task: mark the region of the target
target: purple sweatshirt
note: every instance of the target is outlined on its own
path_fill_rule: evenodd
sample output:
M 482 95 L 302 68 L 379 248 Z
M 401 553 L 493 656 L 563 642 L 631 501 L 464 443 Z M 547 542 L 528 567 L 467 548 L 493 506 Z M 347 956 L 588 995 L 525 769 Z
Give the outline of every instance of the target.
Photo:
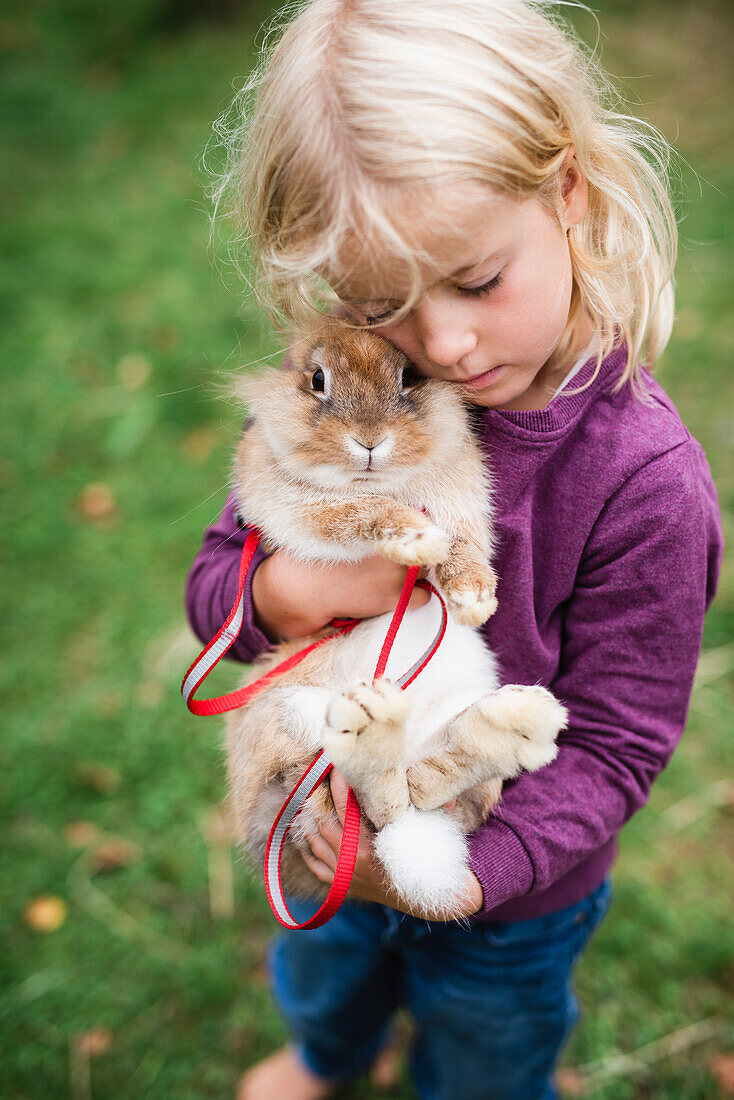
M 717 585 L 723 543 L 717 498 L 703 449 L 685 428 L 671 400 L 649 374 L 644 374 L 651 403 L 641 404 L 628 385 L 611 392 L 627 357 L 619 348 L 606 358 L 595 381 L 581 393 L 558 394 L 543 411 L 483 410 L 477 429 L 493 477 L 499 609 L 482 630 L 498 659 L 502 683 L 544 684 L 569 708 L 569 728 L 561 734 L 555 762 L 506 784 L 501 804 L 470 839 L 471 865 L 484 890 L 484 906 L 476 919 L 512 921 L 536 917 L 576 903 L 601 882 L 614 860 L 616 832 L 646 802 L 652 782 L 668 762 L 684 728 L 701 640 L 704 614 Z M 226 618 L 236 595 L 239 557 L 246 531 L 238 529 L 231 497 L 218 521 L 208 528 L 188 578 L 187 607 L 192 628 L 208 642 Z M 254 623 L 250 590 L 241 635 L 229 654 L 246 662 L 272 646 Z M 569 385 L 573 392 L 592 376 L 594 361 L 587 362 Z

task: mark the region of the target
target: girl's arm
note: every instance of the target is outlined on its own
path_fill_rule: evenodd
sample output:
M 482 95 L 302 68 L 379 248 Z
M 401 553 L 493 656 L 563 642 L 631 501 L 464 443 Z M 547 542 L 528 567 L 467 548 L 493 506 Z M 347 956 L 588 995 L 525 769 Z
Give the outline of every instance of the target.
M 565 617 L 560 670 L 550 688 L 569 710 L 569 727 L 559 738 L 559 753 L 554 763 L 507 786 L 497 811 L 470 839 L 471 865 L 484 891 L 483 913 L 517 896 L 540 893 L 608 843 L 623 825 L 646 802 L 652 782 L 669 761 L 684 727 L 701 641 L 704 614 L 716 588 L 722 549 L 720 519 L 716 497 L 701 449 L 691 439 L 637 470 L 607 503 L 592 532 Z
M 207 643 L 217 632 L 228 617 L 237 594 L 240 557 L 249 529 L 239 527 L 235 517 L 237 511 L 233 494 L 228 500 L 218 520 L 205 530 L 201 547 L 194 560 L 187 579 L 185 599 L 187 615 L 192 628 L 202 642 Z M 252 582 L 256 569 L 266 556 L 258 546 L 249 574 L 245 589 L 243 625 L 237 640 L 229 651 L 228 656 L 244 662 L 251 662 L 261 653 L 271 648 L 271 642 L 255 619 L 252 597 Z

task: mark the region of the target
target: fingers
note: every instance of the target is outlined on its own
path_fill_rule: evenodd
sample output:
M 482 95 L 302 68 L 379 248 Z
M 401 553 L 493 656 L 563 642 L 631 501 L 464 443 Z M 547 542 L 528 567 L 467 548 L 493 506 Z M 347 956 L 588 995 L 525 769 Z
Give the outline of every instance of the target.
M 349 787 L 344 777 L 337 768 L 332 768 L 329 776 L 330 790 L 338 821 L 321 821 L 318 831 L 307 837 L 309 848 L 301 851 L 301 855 L 306 865 L 320 882 L 331 885 L 337 868 L 339 853 L 343 837 L 343 828 Z M 357 859 L 357 867 L 371 875 L 371 850 L 374 830 L 363 817 L 360 824 L 360 835 Z
M 302 858 L 314 875 L 323 883 L 330 884 L 333 880 L 337 865 L 340 845 L 343 831 L 340 825 L 336 824 L 323 823 L 318 832 L 308 836 L 309 849 L 301 851 Z
M 320 860 L 316 858 L 308 851 L 301 851 L 302 857 L 307 866 L 319 881 L 326 884 L 331 884 L 334 877 L 334 871 L 328 866 Z
M 314 858 L 322 863 L 333 872 L 336 870 L 338 855 L 338 850 L 335 852 L 332 846 L 320 832 L 309 837 L 309 845 L 311 853 Z
M 330 791 L 339 822 L 342 828 L 344 824 L 349 786 L 339 768 L 333 767 L 329 775 Z M 360 846 L 364 845 L 369 837 L 374 833 L 374 826 L 361 814 L 360 823 Z M 339 834 L 339 843 L 341 843 L 341 828 Z M 321 831 L 324 832 L 325 826 L 321 825 Z
M 414 610 L 428 603 L 430 599 L 430 593 L 421 588 L 415 588 L 412 594 L 408 606 L 409 608 Z
M 343 826 L 345 817 L 347 800 L 349 787 L 343 775 L 338 768 L 333 767 L 329 776 L 330 790 L 334 807 L 340 822 Z

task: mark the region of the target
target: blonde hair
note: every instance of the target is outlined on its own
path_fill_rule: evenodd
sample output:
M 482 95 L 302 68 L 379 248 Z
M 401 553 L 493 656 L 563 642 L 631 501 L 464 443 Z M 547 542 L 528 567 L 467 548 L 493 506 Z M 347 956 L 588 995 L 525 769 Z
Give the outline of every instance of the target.
M 309 311 L 332 308 L 337 297 L 320 276 L 338 270 L 345 241 L 362 241 L 363 258 L 377 259 L 388 250 L 408 263 L 414 288 L 399 314 L 412 308 L 420 293 L 419 259 L 408 228 L 389 215 L 390 197 L 416 185 L 481 183 L 493 192 L 520 199 L 536 196 L 552 210 L 558 211 L 561 170 L 572 146 L 589 191 L 588 213 L 567 232 L 574 280 L 569 318 L 558 352 L 572 345 L 577 324 L 588 313 L 598 337 L 597 364 L 624 339 L 629 357 L 619 384 L 629 380 L 640 390 L 640 366 L 652 366 L 668 342 L 673 322 L 677 226 L 669 194 L 670 145 L 655 127 L 619 110 L 622 102 L 596 59 L 557 14 L 558 3 L 545 0 L 314 0 L 284 8 L 285 27 L 275 26 L 263 45 L 260 63 L 217 128 L 230 153 L 215 192 L 216 210 L 233 214 L 251 263 L 251 286 L 281 328 L 299 323 Z

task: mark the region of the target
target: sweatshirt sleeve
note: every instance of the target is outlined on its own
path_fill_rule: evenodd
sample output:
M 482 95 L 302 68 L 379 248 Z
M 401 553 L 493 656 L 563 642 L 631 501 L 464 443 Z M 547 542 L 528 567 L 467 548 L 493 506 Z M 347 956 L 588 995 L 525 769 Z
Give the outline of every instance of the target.
M 683 732 L 700 648 L 704 615 L 716 588 L 722 552 L 721 524 L 716 496 L 702 449 L 692 438 L 636 470 L 606 503 L 590 535 L 565 614 L 559 673 L 550 688 L 569 711 L 569 726 L 560 736 L 557 760 L 536 773 L 525 773 L 506 787 L 498 808 L 470 839 L 470 864 L 485 891 L 481 916 L 514 897 L 541 892 L 606 843 L 647 800 L 652 782 L 667 764 Z
M 235 497 L 231 494 L 218 520 L 205 530 L 201 547 L 194 560 L 187 579 L 185 598 L 187 617 L 194 632 L 205 644 L 213 637 L 225 621 L 234 603 L 238 588 L 239 565 L 243 546 L 250 529 L 238 524 Z M 255 622 L 252 598 L 252 579 L 256 569 L 267 555 L 257 547 L 245 586 L 243 623 L 238 637 L 226 656 L 245 662 L 251 662 L 260 654 L 274 648 Z

